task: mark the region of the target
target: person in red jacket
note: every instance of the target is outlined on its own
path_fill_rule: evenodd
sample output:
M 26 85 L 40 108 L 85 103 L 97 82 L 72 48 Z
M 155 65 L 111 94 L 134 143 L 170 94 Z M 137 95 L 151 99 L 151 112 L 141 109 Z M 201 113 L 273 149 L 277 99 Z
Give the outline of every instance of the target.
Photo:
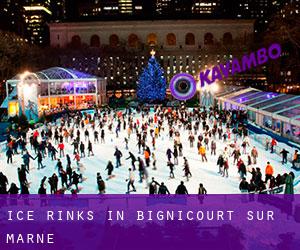
M 274 145 L 275 147 L 277 145 L 277 141 L 273 138 L 271 142 L 271 153 L 275 152 L 274 151 Z
M 63 144 L 62 142 L 58 144 L 59 154 L 60 152 L 60 157 L 64 157 L 65 156 L 64 151 L 64 146 L 65 148 L 64 143 Z

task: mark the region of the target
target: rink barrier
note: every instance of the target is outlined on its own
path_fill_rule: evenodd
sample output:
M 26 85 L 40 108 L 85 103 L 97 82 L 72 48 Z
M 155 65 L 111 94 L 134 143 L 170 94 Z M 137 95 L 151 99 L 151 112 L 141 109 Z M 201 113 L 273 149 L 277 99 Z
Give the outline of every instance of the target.
M 265 148 L 266 136 L 268 136 L 269 135 L 261 134 L 257 134 L 253 132 L 249 131 L 249 138 L 250 138 L 255 141 L 259 143 Z M 274 153 L 281 157 L 283 156 L 279 153 L 283 150 L 283 147 L 277 145 L 275 146 L 274 147 Z M 289 153 L 287 159 L 290 162 L 292 162 L 293 158 L 294 151 L 290 152 L 291 151 L 287 148 L 291 146 L 288 146 L 284 148 L 288 151 L 289 151 Z M 268 150 L 269 152 L 271 147 L 269 145 L 269 150 Z
M 257 192 L 250 192 L 245 194 L 282 194 L 284 193 L 285 185 L 284 183 L 283 185 L 281 185 L 278 187 L 271 189 L 266 189 L 260 192 L 261 193 Z
M 268 189 L 264 190 L 261 192 L 260 193 L 261 194 L 281 194 L 283 193 L 285 188 L 285 184 L 283 185 L 279 185 L 281 186 L 272 189 Z M 249 194 L 260 194 L 258 193 L 260 192 L 249 192 Z
M 0 151 L 1 153 L 5 153 L 7 149 L 7 145 L 6 140 L 5 142 L 1 142 L 0 145 Z

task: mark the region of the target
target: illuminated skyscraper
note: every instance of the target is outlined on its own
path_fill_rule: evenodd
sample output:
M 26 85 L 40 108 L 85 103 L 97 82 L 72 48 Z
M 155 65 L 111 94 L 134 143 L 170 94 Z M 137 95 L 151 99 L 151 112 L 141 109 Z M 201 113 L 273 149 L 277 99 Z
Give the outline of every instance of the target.
M 192 6 L 192 13 L 195 14 L 206 14 L 210 15 L 212 14 L 216 14 L 220 11 L 219 10 L 221 4 L 221 0 L 194 0 Z
M 28 39 L 30 43 L 40 45 L 44 45 L 47 43 L 48 39 L 48 30 L 47 23 L 50 19 L 52 15 L 52 13 L 50 9 L 50 0 L 25 0 L 24 6 L 25 12 L 25 17 L 26 25 L 28 33 Z
M 117 1 L 119 2 L 119 13 L 124 14 L 132 14 L 133 12 L 133 5 L 132 0 L 121 0 Z
M 159 14 L 164 14 L 170 12 L 171 4 L 172 1 L 170 0 L 156 0 L 156 12 Z

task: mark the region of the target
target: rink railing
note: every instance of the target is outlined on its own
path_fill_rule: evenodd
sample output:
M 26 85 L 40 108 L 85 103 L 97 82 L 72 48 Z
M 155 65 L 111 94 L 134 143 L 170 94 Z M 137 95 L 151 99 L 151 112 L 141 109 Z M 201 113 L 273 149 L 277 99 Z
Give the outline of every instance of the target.
M 7 143 L 5 140 L 4 142 L 0 142 L 0 151 L 1 153 L 5 153 L 7 149 Z
M 280 194 L 284 193 L 285 185 L 285 184 L 283 185 L 278 186 L 280 187 L 276 187 L 272 189 L 270 188 L 271 189 L 266 189 L 260 192 L 260 194 Z M 259 194 L 259 192 L 249 192 L 249 194 Z
M 271 143 L 271 137 L 265 134 L 256 134 L 250 131 L 249 132 L 249 137 L 255 141 L 259 143 L 265 148 L 266 146 L 266 137 L 269 137 Z M 290 162 L 292 162 L 294 153 L 294 149 L 293 149 L 289 146 L 285 146 L 285 147 L 277 145 L 275 146 L 274 147 L 274 153 L 281 157 L 283 156 L 279 153 L 284 149 L 285 149 L 290 152 L 289 153 L 287 159 Z M 268 150 L 270 151 L 271 147 L 270 145 Z

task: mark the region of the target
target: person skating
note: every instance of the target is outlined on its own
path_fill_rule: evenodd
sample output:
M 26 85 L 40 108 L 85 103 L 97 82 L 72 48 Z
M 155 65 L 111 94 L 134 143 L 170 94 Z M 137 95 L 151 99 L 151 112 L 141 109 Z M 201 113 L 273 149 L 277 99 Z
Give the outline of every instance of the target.
M 88 157 L 90 157 L 90 155 L 94 156 L 93 149 L 93 147 L 91 141 L 88 141 L 88 148 L 87 146 L 88 150 Z
M 152 177 L 152 181 L 150 182 L 149 189 L 149 194 L 157 194 L 158 190 L 158 187 L 161 185 L 156 181 L 155 181 L 154 177 Z
M 152 136 L 152 147 L 154 151 L 156 149 L 155 144 L 156 146 L 156 140 L 154 136 Z
M 128 146 L 128 141 L 129 143 L 128 138 L 125 137 L 124 139 L 125 145 L 125 149 L 128 150 L 129 149 Z
M 29 172 L 27 168 L 25 167 L 26 166 L 22 164 L 20 169 L 19 167 L 18 170 L 18 177 L 20 184 L 20 186 L 21 188 L 23 184 L 27 185 L 28 183 L 27 179 L 27 175 Z
M 70 145 L 73 145 L 73 154 L 79 153 L 79 149 L 78 151 L 79 145 L 77 140 L 74 140 L 72 144 Z
M 193 148 L 194 144 L 195 138 L 193 134 L 190 134 L 188 138 L 188 139 L 190 143 L 190 148 Z
M 242 145 L 243 150 L 243 154 L 247 154 L 247 147 L 249 144 L 247 140 L 245 138 L 244 141 L 243 140 L 241 147 Z
M 222 156 L 223 158 L 223 162 L 224 160 L 223 167 L 223 171 L 224 169 L 223 173 L 223 177 L 225 177 L 225 174 L 227 178 L 228 176 L 229 163 L 228 156 L 228 150 L 226 146 L 225 148 Z
M 99 143 L 99 138 L 98 137 L 99 133 L 96 129 L 94 132 L 94 143 Z
M 293 172 L 290 172 L 285 179 L 285 187 L 284 194 L 294 194 L 294 180 L 295 176 Z
M 255 146 L 254 146 L 251 151 L 251 156 L 253 160 L 253 164 L 256 165 L 257 164 L 258 152 Z M 249 163 L 248 165 L 250 165 Z
M 156 163 L 156 156 L 154 152 L 152 152 L 152 160 L 153 170 L 157 170 Z
M 58 153 L 58 152 L 55 147 L 51 145 L 50 149 L 50 153 L 51 159 L 52 161 L 56 160 L 56 153 Z
M 88 141 L 89 139 L 89 131 L 86 129 L 84 133 L 85 135 L 85 141 Z
M 62 142 L 58 144 L 59 154 L 60 154 L 60 158 L 65 156 L 64 150 L 65 146 L 63 142 Z
M 29 189 L 29 184 L 27 183 L 22 183 L 20 189 L 21 190 L 20 194 L 26 195 L 30 194 Z M 23 201 L 26 202 L 26 200 Z M 27 205 L 29 205 L 28 203 Z
M 159 187 L 158 192 L 158 194 L 163 195 L 170 194 L 169 190 L 168 189 L 164 184 L 164 182 L 162 182 Z
M 274 172 L 273 168 L 270 163 L 271 162 L 267 162 L 267 165 L 265 171 L 265 182 L 266 184 L 268 180 L 273 176 Z
M 81 142 L 79 147 L 80 151 L 80 156 L 81 158 L 85 157 L 85 146 L 81 140 Z
M 239 188 L 242 194 L 243 193 L 248 193 L 249 191 L 249 184 L 246 180 L 246 178 L 242 178 L 242 179 L 240 183 Z
M 109 171 L 108 172 L 107 174 L 108 176 L 107 180 L 111 179 L 113 177 L 112 174 L 114 168 L 112 163 L 110 160 L 107 165 L 105 170 Z
M 198 194 L 201 195 L 206 195 L 207 193 L 207 191 L 204 187 L 202 183 L 199 184 Z
M 116 159 L 116 168 L 117 168 L 122 165 L 121 162 L 121 157 L 123 156 L 121 151 L 116 147 L 115 146 L 115 151 L 114 155 Z
M 137 143 L 139 154 L 141 154 L 141 150 L 143 142 L 142 142 L 141 138 L 138 138 L 138 143 Z
M 12 157 L 14 154 L 13 155 L 13 150 L 9 147 L 7 151 L 6 152 L 7 160 L 7 164 L 11 164 L 10 163 L 12 164 L 12 159 L 13 161 Z
M 31 159 L 35 160 L 34 159 L 28 152 L 27 150 L 23 156 L 22 155 L 23 161 L 23 163 L 28 171 L 29 171 L 30 163 L 30 159 Z
M 79 153 L 75 153 L 74 158 L 74 159 L 76 163 L 77 167 L 79 167 L 80 161 L 81 159 Z
M 167 161 L 170 162 L 172 157 L 172 152 L 170 148 L 168 148 L 166 153 L 167 157 Z
M 67 166 L 71 166 L 71 159 L 68 153 L 66 156 L 67 164 Z
M 174 165 L 170 160 L 167 164 L 167 166 L 168 166 L 170 170 L 169 177 L 171 178 L 175 178 L 174 173 Z
M 216 155 L 216 143 L 213 139 L 211 142 L 211 155 Z
M 239 159 L 238 164 L 237 162 L 238 172 L 240 175 L 240 179 L 243 179 L 247 174 L 246 166 L 245 165 L 242 159 Z
M 183 155 L 183 146 L 181 142 L 178 144 L 178 146 L 179 156 L 182 157 Z
M 240 150 L 236 148 L 237 149 L 234 149 L 233 153 L 230 155 L 234 157 L 234 159 L 233 163 L 234 165 L 237 161 L 238 162 L 239 159 L 241 155 Z
M 256 172 L 255 176 L 254 183 L 256 186 L 257 187 L 261 186 L 261 183 L 263 183 L 262 178 L 262 174 L 260 168 L 256 168 Z
M 271 144 L 271 153 L 275 152 L 274 151 L 274 147 L 277 145 L 277 141 L 273 138 L 272 137 Z
M 66 188 L 64 187 L 68 188 L 68 175 L 66 171 L 62 168 L 60 171 L 60 174 L 59 174 L 61 178 L 61 180 L 62 188 Z
M 223 175 L 224 160 L 222 155 L 223 154 L 219 155 L 217 162 L 217 164 L 219 167 L 219 172 L 218 173 L 222 175 Z
M 0 194 L 7 194 L 7 190 L 8 180 L 6 176 L 1 172 L 0 173 Z
M 184 156 L 184 166 L 183 171 L 184 169 L 184 175 L 187 179 L 187 181 L 189 181 L 189 177 L 192 177 L 192 173 L 191 175 L 189 164 L 186 158 Z
M 18 188 L 17 185 L 15 183 L 11 183 L 11 185 L 8 191 L 8 194 L 18 194 L 20 190 L 19 186 Z
M 126 160 L 131 159 L 131 164 L 134 172 L 136 170 L 135 163 L 137 161 L 136 158 L 132 153 L 133 152 L 129 152 L 129 157 L 126 158 Z
M 297 167 L 295 165 L 295 163 L 297 163 L 299 159 L 297 158 L 299 158 L 298 151 L 299 150 L 295 150 L 294 155 L 293 153 L 292 167 L 293 168 Z
M 60 173 L 63 168 L 63 167 L 62 163 L 60 159 L 58 159 L 57 162 L 56 166 L 58 173 L 59 176 L 60 174 Z
M 176 145 L 174 145 L 173 155 L 174 159 L 174 165 L 178 165 L 178 151 Z
M 144 176 L 145 167 L 144 162 L 139 156 L 138 158 L 138 162 L 139 166 L 138 167 L 139 175 L 140 179 L 139 182 L 142 183 Z
M 37 159 L 38 163 L 38 168 L 37 169 L 39 170 L 44 168 L 44 166 L 42 162 L 43 161 L 43 157 L 41 151 L 38 151 L 38 153 L 35 159 Z
M 97 173 L 97 183 L 99 194 L 103 194 L 105 193 L 105 189 L 106 187 L 105 183 L 100 174 L 101 173 Z
M 55 173 L 50 177 L 48 178 L 48 182 L 50 185 L 50 190 L 51 194 L 55 194 L 57 192 L 58 186 L 58 178 L 56 174 Z
M 187 188 L 185 186 L 183 181 L 182 180 L 179 186 L 178 186 L 175 193 L 178 194 L 182 194 L 180 195 L 184 194 L 188 194 Z
M 105 133 L 104 129 L 101 129 L 101 133 L 100 137 L 101 139 L 101 143 L 105 143 Z
M 80 175 L 78 174 L 74 171 L 73 170 L 72 177 L 72 184 L 75 185 L 77 192 L 79 191 L 78 185 L 79 183 Z
M 136 189 L 134 185 L 135 177 L 134 178 L 134 173 L 131 169 L 130 167 L 129 170 L 129 178 L 125 180 L 128 182 L 127 187 L 127 193 L 130 193 L 130 187 L 132 187 L 132 191 L 135 192 L 136 192 Z
M 204 145 L 201 145 L 199 148 L 199 153 L 201 156 L 202 162 L 205 162 L 203 161 L 207 162 L 206 151 L 206 149 Z
M 42 195 L 46 195 L 47 193 L 46 189 L 45 185 L 46 187 L 45 183 L 47 179 L 47 178 L 45 175 L 41 181 L 40 186 L 38 190 L 38 194 Z
M 270 142 L 269 138 L 266 138 L 265 143 L 265 150 L 268 151 L 269 150 Z
M 250 183 L 248 187 L 249 194 L 250 193 L 251 193 L 255 192 L 257 187 L 254 183 L 254 179 L 253 181 L 251 178 Z
M 289 152 L 287 150 L 283 149 L 282 150 L 280 153 L 282 156 L 282 164 L 286 164 L 287 162 L 287 156 Z

